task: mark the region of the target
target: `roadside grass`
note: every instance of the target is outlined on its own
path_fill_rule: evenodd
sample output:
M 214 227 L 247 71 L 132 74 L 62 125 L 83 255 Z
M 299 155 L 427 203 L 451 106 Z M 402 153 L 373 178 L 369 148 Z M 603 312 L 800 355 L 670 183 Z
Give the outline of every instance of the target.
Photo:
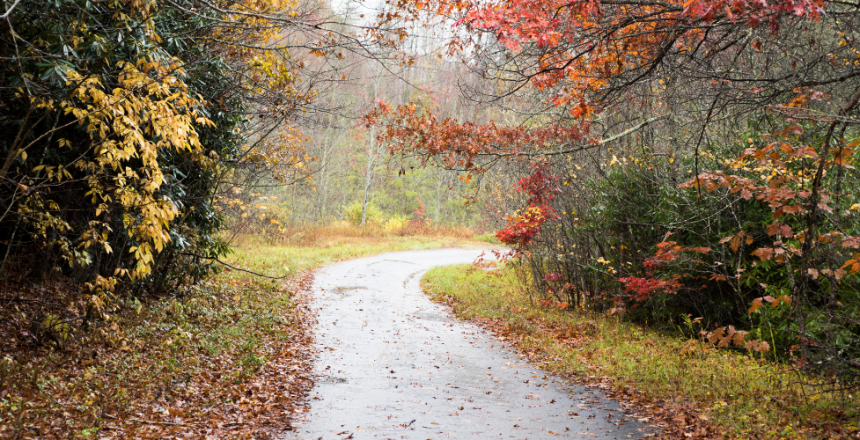
M 815 384 L 816 378 L 801 375 L 789 366 L 761 359 L 745 353 L 716 349 L 699 341 L 663 334 L 610 316 L 563 310 L 549 302 L 529 299 L 510 264 L 499 270 L 480 270 L 468 264 L 431 269 L 422 280 L 423 289 L 436 300 L 449 303 L 458 317 L 479 322 L 491 328 L 503 339 L 511 340 L 526 356 L 538 361 L 541 367 L 558 374 L 593 383 L 605 377 L 620 392 L 646 402 L 658 401 L 672 408 L 668 413 L 653 418 L 662 422 L 666 438 L 712 438 L 716 436 L 733 439 L 858 438 L 858 398 L 849 392 L 839 393 Z
M 160 438 L 182 436 L 228 438 L 271 438 L 290 428 L 291 420 L 305 412 L 304 399 L 311 386 L 311 315 L 300 292 L 312 281 L 311 269 L 327 263 L 389 251 L 427 249 L 451 246 L 481 246 L 474 242 L 452 237 L 338 236 L 330 234 L 312 247 L 287 243 L 269 244 L 256 237 L 242 237 L 228 260 L 234 266 L 285 278 L 275 281 L 232 270 L 224 272 L 189 289 L 136 300 L 122 300 L 111 321 L 98 323 L 89 329 L 72 328 L 64 347 L 34 347 L 21 337 L 14 349 L 5 350 L 0 357 L 0 438 Z M 24 323 L 37 311 L 23 308 L 27 303 L 0 304 L 0 319 L 16 316 Z
M 238 238 L 235 253 L 226 258 L 228 263 L 241 267 L 252 267 L 256 270 L 270 276 L 292 275 L 303 270 L 351 258 L 356 258 L 386 252 L 433 249 L 449 247 L 463 247 L 480 248 L 486 245 L 467 238 L 448 235 L 416 235 L 410 236 L 388 235 L 375 235 L 371 232 L 366 235 L 359 235 L 361 228 L 345 228 L 346 234 L 334 234 L 329 230 L 321 229 L 302 230 L 292 235 L 285 235 L 283 239 L 273 241 L 260 236 L 242 236 Z M 249 278 L 253 275 L 234 272 L 237 278 Z
M 492 233 L 488 233 L 476 236 L 475 235 L 475 240 L 495 245 L 500 246 L 502 245 L 501 241 Z

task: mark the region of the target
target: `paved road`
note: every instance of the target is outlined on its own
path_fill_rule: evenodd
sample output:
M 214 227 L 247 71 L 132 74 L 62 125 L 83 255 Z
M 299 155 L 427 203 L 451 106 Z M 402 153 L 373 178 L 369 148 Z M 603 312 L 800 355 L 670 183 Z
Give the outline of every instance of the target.
M 419 280 L 424 272 L 434 266 L 472 262 L 481 250 L 440 250 L 391 253 L 337 264 L 320 271 L 316 276 L 315 291 L 319 323 L 316 337 L 320 355 L 317 364 L 318 382 L 311 396 L 311 409 L 303 422 L 297 423 L 289 439 L 539 439 L 563 437 L 589 439 L 624 439 L 641 437 L 644 427 L 634 420 L 627 420 L 617 404 L 605 398 L 598 392 L 575 388 L 530 366 L 497 340 L 474 325 L 451 319 L 443 308 L 430 302 L 420 291 Z

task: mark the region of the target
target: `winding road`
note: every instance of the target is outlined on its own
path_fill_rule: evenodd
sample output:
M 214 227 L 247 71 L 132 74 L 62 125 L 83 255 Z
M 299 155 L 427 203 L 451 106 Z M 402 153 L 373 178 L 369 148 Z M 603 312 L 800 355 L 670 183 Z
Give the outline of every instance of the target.
M 296 423 L 289 439 L 542 439 L 548 438 L 619 439 L 639 438 L 645 431 L 645 426 L 626 416 L 617 403 L 606 398 L 598 391 L 585 389 L 548 375 L 531 366 L 506 346 L 473 324 L 452 319 L 444 308 L 431 302 L 420 290 L 419 280 L 423 273 L 434 266 L 472 262 L 482 250 L 445 249 L 390 253 L 336 264 L 319 271 L 316 276 L 314 292 L 319 324 L 316 332 L 318 381 L 311 395 L 311 407 L 304 420 Z

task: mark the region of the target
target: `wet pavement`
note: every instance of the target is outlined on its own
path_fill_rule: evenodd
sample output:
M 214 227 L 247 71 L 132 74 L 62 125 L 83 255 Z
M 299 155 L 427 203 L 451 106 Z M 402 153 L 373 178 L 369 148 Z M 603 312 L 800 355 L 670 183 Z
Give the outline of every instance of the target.
M 597 390 L 587 390 L 541 372 L 524 361 L 506 346 L 475 325 L 450 318 L 443 307 L 432 303 L 420 290 L 419 280 L 425 271 L 434 266 L 472 262 L 483 251 L 447 249 L 391 253 L 332 265 L 317 272 L 314 291 L 319 323 L 316 332 L 318 381 L 311 395 L 311 407 L 303 421 L 298 421 L 288 439 L 543 439 L 547 438 L 620 439 L 640 438 L 645 431 L 644 425 L 625 415 L 617 403 L 606 398 Z

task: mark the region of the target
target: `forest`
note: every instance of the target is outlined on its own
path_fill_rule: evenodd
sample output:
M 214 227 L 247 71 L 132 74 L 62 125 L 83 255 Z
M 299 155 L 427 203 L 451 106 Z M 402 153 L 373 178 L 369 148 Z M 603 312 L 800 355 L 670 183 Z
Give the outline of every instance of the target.
M 307 398 L 314 385 L 313 270 L 334 262 L 392 251 L 461 247 L 495 249 L 459 272 L 431 272 L 421 283 L 431 298 L 509 340 L 552 373 L 604 378 L 635 402 L 655 402 L 663 438 L 857 438 L 860 416 L 860 181 L 855 153 L 860 149 L 860 3 L 838 0 L 385 0 L 3 0 L 0 17 L 0 438 L 157 438 L 184 433 L 194 438 L 278 438 L 308 412 Z M 581 361 L 590 373 L 561 362 L 553 341 L 604 341 L 605 332 L 634 335 L 679 363 L 655 380 L 621 368 L 604 353 L 635 357 L 610 337 Z M 651 386 L 685 381 L 685 371 L 744 382 L 735 395 L 717 398 L 707 390 Z M 483 277 L 477 268 L 504 274 Z

